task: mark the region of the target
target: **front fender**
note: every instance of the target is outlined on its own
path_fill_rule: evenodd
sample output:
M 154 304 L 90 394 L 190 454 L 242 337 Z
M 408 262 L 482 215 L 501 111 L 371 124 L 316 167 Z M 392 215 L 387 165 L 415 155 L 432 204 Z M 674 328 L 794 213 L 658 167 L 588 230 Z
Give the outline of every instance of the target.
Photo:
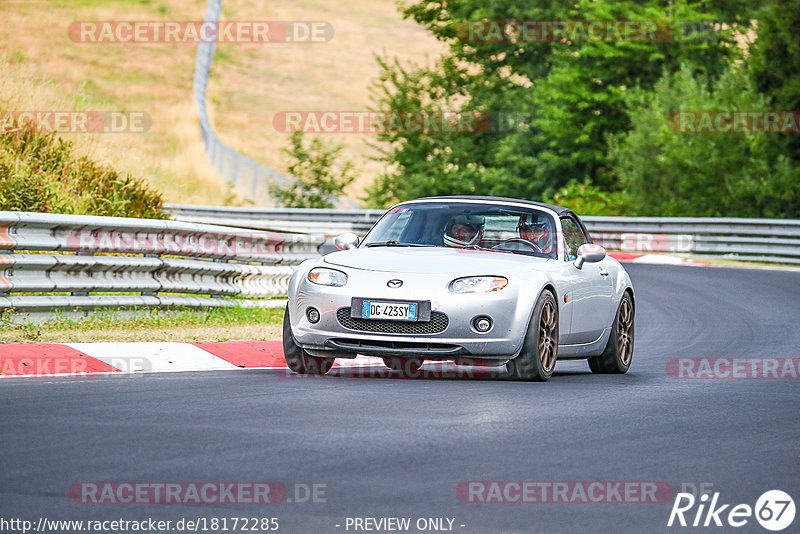
M 626 290 L 630 290 L 632 295 L 634 291 L 632 282 L 629 275 L 622 264 L 617 260 L 613 258 L 609 258 L 609 268 L 613 269 L 615 283 L 613 289 L 613 295 L 615 303 L 618 304 L 621 300 L 623 294 Z
M 516 302 L 513 327 L 516 334 L 515 341 L 515 345 L 518 347 L 517 354 L 521 348 L 537 302 L 543 291 L 547 288 L 551 289 L 556 299 L 556 302 L 560 303 L 558 287 L 550 273 L 539 271 L 534 271 L 525 274 L 520 277 L 520 282 Z M 559 314 L 561 311 L 561 306 L 559 306 Z
M 310 270 L 319 264 L 319 259 L 310 259 L 302 262 L 292 275 L 289 281 L 287 294 L 289 306 L 290 306 L 297 301 L 297 295 L 298 289 L 301 283 L 305 278 Z

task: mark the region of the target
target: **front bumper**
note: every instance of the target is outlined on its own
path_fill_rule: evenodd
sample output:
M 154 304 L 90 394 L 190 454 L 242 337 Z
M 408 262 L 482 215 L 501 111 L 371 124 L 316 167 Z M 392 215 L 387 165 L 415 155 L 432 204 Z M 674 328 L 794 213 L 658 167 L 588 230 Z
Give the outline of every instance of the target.
M 290 291 L 289 306 L 290 320 L 295 341 L 311 354 L 353 358 L 357 354 L 388 356 L 423 356 L 427 359 L 439 359 L 444 360 L 472 356 L 488 359 L 507 359 L 519 353 L 531 312 L 529 305 L 517 298 L 518 290 L 512 279 L 503 290 L 487 293 L 455 294 L 448 290 L 453 275 L 409 274 L 348 270 L 348 285 L 340 288 L 321 286 L 308 282 L 303 276 Z M 428 334 L 419 322 L 414 326 L 395 324 L 381 332 L 368 332 L 336 315 L 340 309 L 350 309 L 353 297 L 381 300 L 431 301 L 431 312 L 446 315 L 446 326 L 440 331 Z M 473 321 L 478 315 L 492 318 L 492 327 L 487 333 L 480 333 L 474 328 Z M 309 322 L 306 312 L 309 307 L 315 307 L 320 313 L 320 320 L 315 324 Z M 400 290 L 387 288 L 387 280 L 402 277 L 404 284 Z M 397 331 L 412 330 L 415 332 L 401 333 Z M 380 320 L 369 320 L 374 324 Z

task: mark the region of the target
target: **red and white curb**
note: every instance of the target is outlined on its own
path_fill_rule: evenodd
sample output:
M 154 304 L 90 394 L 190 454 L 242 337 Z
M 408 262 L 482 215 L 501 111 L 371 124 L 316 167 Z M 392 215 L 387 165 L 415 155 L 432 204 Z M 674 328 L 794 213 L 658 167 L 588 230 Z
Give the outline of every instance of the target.
M 621 262 L 626 262 L 652 264 L 669 265 L 683 265 L 706 266 L 710 266 L 709 263 L 691 259 L 674 256 L 659 254 L 626 253 L 622 252 L 612 252 L 607 255 L 616 259 Z
M 178 342 L 92 343 L 5 344 L 0 346 L 0 378 L 27 377 L 50 377 L 145 372 L 172 372 L 250 369 L 286 369 L 282 341 L 230 341 L 217 342 L 182 343 Z M 334 365 L 338 367 L 355 367 L 383 365 L 381 358 L 359 356 L 352 360 L 338 360 Z

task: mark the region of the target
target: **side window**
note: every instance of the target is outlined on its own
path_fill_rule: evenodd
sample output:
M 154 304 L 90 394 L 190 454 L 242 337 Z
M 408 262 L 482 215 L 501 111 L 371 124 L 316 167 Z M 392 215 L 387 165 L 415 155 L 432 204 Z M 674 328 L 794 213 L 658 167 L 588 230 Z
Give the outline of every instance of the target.
M 577 257 L 577 249 L 583 244 L 588 243 L 588 240 L 582 230 L 574 220 L 570 218 L 562 218 L 561 222 L 566 248 L 566 255 L 565 259 L 568 261 L 574 261 Z

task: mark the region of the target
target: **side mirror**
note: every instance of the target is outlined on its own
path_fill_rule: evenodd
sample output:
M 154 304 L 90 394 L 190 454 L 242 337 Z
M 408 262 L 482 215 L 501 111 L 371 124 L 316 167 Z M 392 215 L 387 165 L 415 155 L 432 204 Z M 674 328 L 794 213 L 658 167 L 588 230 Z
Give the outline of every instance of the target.
M 348 250 L 356 248 L 359 242 L 359 238 L 356 234 L 351 232 L 347 232 L 339 235 L 335 238 L 334 243 L 336 247 L 340 250 Z
M 574 264 L 577 269 L 581 269 L 584 263 L 594 263 L 603 260 L 606 256 L 606 251 L 601 245 L 587 243 L 580 246 L 577 251 L 577 258 L 574 262 Z

